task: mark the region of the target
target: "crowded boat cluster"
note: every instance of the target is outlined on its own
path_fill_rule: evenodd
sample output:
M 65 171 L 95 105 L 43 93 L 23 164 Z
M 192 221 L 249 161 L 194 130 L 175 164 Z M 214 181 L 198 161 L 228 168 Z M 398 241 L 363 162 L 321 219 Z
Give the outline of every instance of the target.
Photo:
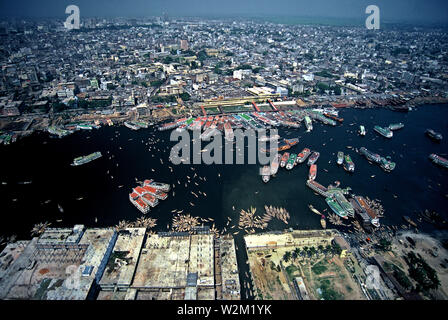
M 290 217 L 289 212 L 284 208 L 280 208 L 264 205 L 265 213 L 261 217 L 256 214 L 256 208 L 252 207 L 246 211 L 241 209 L 239 219 L 238 228 L 246 231 L 246 233 L 254 233 L 256 229 L 266 229 L 269 223 L 273 219 L 277 219 L 287 224 Z
M 121 220 L 114 228 L 118 231 L 123 230 L 127 228 L 144 228 L 151 229 L 157 226 L 157 219 L 148 217 L 140 217 L 135 221 L 131 222 L 129 221 Z

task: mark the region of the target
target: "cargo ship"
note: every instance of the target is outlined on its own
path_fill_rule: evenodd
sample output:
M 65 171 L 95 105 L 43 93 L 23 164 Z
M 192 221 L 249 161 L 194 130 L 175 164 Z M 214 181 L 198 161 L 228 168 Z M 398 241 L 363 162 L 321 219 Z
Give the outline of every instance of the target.
M 306 129 L 307 127 L 307 132 L 309 132 L 313 130 L 313 127 L 311 118 L 309 116 L 305 116 L 304 118 Z
M 402 123 L 396 123 L 394 124 L 390 124 L 388 128 L 393 131 L 396 130 L 402 129 L 404 126 L 404 124 Z
M 303 163 L 308 157 L 311 153 L 310 149 L 306 148 L 305 148 L 298 154 L 297 159 L 297 163 Z
M 281 168 L 285 167 L 290 155 L 288 152 L 285 152 L 282 157 L 280 163 L 280 167 L 283 167 Z
M 343 163 L 344 159 L 344 153 L 340 151 L 337 154 L 337 164 L 340 165 Z
M 361 147 L 359 151 L 360 153 L 360 154 L 364 155 L 367 160 L 377 163 L 380 163 L 381 161 L 381 156 L 378 154 L 376 154 L 368 150 L 364 147 Z
M 393 132 L 388 128 L 384 128 L 377 125 L 375 126 L 374 127 L 374 131 L 375 131 L 384 137 L 388 138 L 392 138 L 393 136 Z
M 78 157 L 73 160 L 72 166 L 77 166 L 82 165 L 102 157 L 102 156 L 101 152 L 94 152 L 94 153 L 84 156 Z
M 344 169 L 349 172 L 354 172 L 355 168 L 355 166 L 350 156 L 349 155 L 345 155 Z
M 310 166 L 315 163 L 318 159 L 320 155 L 320 153 L 315 151 L 310 155 L 310 157 L 308 159 L 308 163 L 307 161 L 308 166 Z
M 325 199 L 326 202 L 333 212 L 339 216 L 344 219 L 348 219 L 348 216 L 346 212 L 334 198 L 329 197 Z
M 297 155 L 293 153 L 291 153 L 287 162 L 286 167 L 287 170 L 291 170 L 294 167 L 296 160 Z
M 269 182 L 270 178 L 270 175 L 271 171 L 270 166 L 266 166 L 268 165 L 264 166 L 263 166 L 261 170 L 262 180 L 265 183 Z
M 425 132 L 427 136 L 434 140 L 435 141 L 440 142 L 443 138 L 443 136 L 439 133 L 438 133 L 431 129 L 427 129 Z
M 448 168 L 448 160 L 436 154 L 431 154 L 429 157 L 430 160 L 432 160 L 432 162 L 443 167 Z
M 366 135 L 366 131 L 364 126 L 362 125 L 360 125 L 359 133 L 361 136 L 365 136 Z
M 312 164 L 310 167 L 309 172 L 309 180 L 315 180 L 317 173 L 317 166 L 316 164 Z
M 324 112 L 323 114 L 327 117 L 334 120 L 339 122 L 341 123 L 345 120 L 342 118 L 338 118 L 337 116 Z
M 277 154 L 272 161 L 270 165 L 270 174 L 273 175 L 277 174 L 281 157 L 280 154 Z

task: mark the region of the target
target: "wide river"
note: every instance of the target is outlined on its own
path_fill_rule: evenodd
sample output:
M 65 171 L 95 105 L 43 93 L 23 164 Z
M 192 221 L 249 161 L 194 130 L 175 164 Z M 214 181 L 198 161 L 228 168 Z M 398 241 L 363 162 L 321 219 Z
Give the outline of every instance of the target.
M 128 196 L 136 181 L 148 178 L 176 185 L 166 201 L 162 202 L 147 215 L 158 219 L 156 230 L 165 231 L 173 216 L 172 210 L 177 209 L 195 216 L 214 218 L 218 230 L 227 224 L 227 216 L 233 220 L 230 225 L 237 224 L 240 210 L 254 206 L 259 214 L 264 214 L 264 204 L 287 208 L 291 216 L 288 226 L 277 220 L 271 222 L 269 229 L 282 229 L 289 227 L 307 229 L 320 228 L 319 218 L 307 208 L 309 203 L 321 211 L 327 207 L 323 198 L 314 194 L 305 184 L 309 166 L 302 164 L 289 171 L 282 169 L 265 185 L 258 174 L 259 165 L 173 165 L 169 163 L 169 152 L 174 143 L 169 141 L 170 132 L 160 132 L 153 128 L 133 131 L 121 125 L 89 131 L 80 131 L 61 139 L 49 137 L 47 133 L 36 133 L 8 146 L 1 146 L 0 169 L 0 198 L 2 205 L 2 222 L 0 226 L 0 235 L 7 236 L 15 233 L 19 239 L 28 239 L 34 223 L 49 221 L 53 227 L 84 224 L 88 227 L 114 226 L 121 220 L 133 221 L 142 215 L 130 202 Z M 448 204 L 448 170 L 434 165 L 428 158 L 429 153 L 448 154 L 448 105 L 427 105 L 408 113 L 395 112 L 385 109 L 343 109 L 339 115 L 345 119 L 344 124 L 332 127 L 315 122 L 313 131 L 307 134 L 304 127 L 279 132 L 282 137 L 300 137 L 300 142 L 289 151 L 297 153 L 305 147 L 319 151 L 317 181 L 325 186 L 338 180 L 342 187 L 350 186 L 354 193 L 381 200 L 385 210 L 385 217 L 380 220 L 383 225 L 403 224 L 402 215 L 414 217 L 417 212 L 426 209 L 438 211 L 446 220 Z M 383 156 L 390 155 L 397 165 L 393 172 L 387 174 L 379 166 L 370 164 L 347 145 L 358 149 L 363 146 Z M 352 175 L 336 164 L 336 154 L 339 150 L 350 153 L 357 169 Z M 395 131 L 393 139 L 383 138 L 373 131 L 374 124 L 385 126 L 399 122 L 405 123 L 405 128 Z M 76 168 L 70 165 L 74 158 L 100 150 L 104 157 Z M 424 133 L 426 128 L 432 128 L 446 138 L 440 143 L 432 142 Z M 360 123 L 366 127 L 367 135 L 362 137 L 357 134 Z M 147 145 L 148 139 L 159 140 L 154 146 Z M 191 183 L 186 186 L 187 176 L 191 177 Z M 58 204 L 63 208 L 63 213 L 58 208 Z

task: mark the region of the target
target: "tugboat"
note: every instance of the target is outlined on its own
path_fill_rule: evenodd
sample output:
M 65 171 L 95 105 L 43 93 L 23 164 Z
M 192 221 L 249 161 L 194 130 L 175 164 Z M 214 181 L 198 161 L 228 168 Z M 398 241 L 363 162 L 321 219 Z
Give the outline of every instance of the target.
M 439 133 L 438 133 L 431 129 L 427 129 L 425 132 L 427 136 L 434 140 L 434 141 L 439 142 L 443 139 L 443 136 Z
M 344 153 L 340 151 L 337 154 L 337 164 L 340 165 L 343 163 L 344 159 Z

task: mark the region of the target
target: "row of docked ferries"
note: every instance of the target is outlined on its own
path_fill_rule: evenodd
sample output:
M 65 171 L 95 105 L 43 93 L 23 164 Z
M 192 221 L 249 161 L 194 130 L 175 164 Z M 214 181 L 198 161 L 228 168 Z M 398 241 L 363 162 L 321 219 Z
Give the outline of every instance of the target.
M 298 164 L 305 162 L 307 158 L 308 160 L 308 165 L 310 166 L 314 164 L 316 162 L 320 155 L 320 153 L 315 151 L 313 153 L 309 148 L 305 148 L 298 154 L 285 152 L 281 158 L 280 166 L 282 167 L 286 167 L 286 169 L 290 170 L 297 164 Z
M 79 130 L 88 130 L 99 129 L 103 125 L 113 126 L 114 124 L 111 119 L 103 119 L 99 120 L 90 121 L 76 122 L 72 122 L 64 125 L 52 126 L 47 127 L 47 131 L 50 135 L 50 137 L 57 137 L 61 138 L 71 134 Z
M 160 200 L 164 200 L 168 197 L 168 193 L 170 190 L 170 185 L 165 183 L 156 182 L 151 179 L 146 179 L 141 186 L 136 186 L 133 190 L 129 195 L 130 202 L 141 212 L 144 214 L 148 213 L 151 207 L 157 206 Z
M 395 169 L 396 165 L 396 163 L 392 161 L 391 161 L 389 157 L 383 157 L 378 154 L 374 153 L 370 151 L 364 147 L 359 148 L 359 153 L 365 157 L 369 162 L 372 162 L 380 165 L 383 170 L 387 172 L 390 172 Z
M 308 158 L 308 164 L 310 167 L 309 173 L 309 177 L 313 179 L 316 177 L 317 171 L 317 166 L 315 163 L 320 155 L 319 152 L 313 152 L 308 148 L 304 148 L 299 154 L 284 152 L 283 155 L 277 154 L 274 158 L 270 166 L 265 166 L 261 168 L 262 180 L 266 183 L 270 180 L 270 176 L 275 175 L 277 172 L 279 167 L 284 168 L 288 170 L 292 170 L 296 165 L 305 162 Z
M 233 141 L 233 129 L 246 128 L 251 128 L 256 130 L 261 129 L 269 129 L 273 127 L 298 128 L 303 120 L 308 132 L 313 129 L 312 118 L 320 120 L 327 124 L 336 125 L 336 121 L 330 118 L 336 118 L 341 121 L 337 116 L 337 111 L 326 108 L 324 114 L 309 110 L 287 111 L 276 110 L 276 112 L 267 113 L 265 112 L 245 112 L 234 114 L 224 114 L 185 118 L 178 119 L 159 125 L 158 130 L 162 131 L 174 129 L 181 131 L 186 129 L 191 130 L 201 130 L 203 140 L 207 140 L 210 136 L 219 131 L 224 132 L 227 140 Z
M 73 160 L 72 166 L 79 166 L 85 164 L 102 157 L 102 156 L 101 152 L 95 152 L 88 155 L 78 157 Z

